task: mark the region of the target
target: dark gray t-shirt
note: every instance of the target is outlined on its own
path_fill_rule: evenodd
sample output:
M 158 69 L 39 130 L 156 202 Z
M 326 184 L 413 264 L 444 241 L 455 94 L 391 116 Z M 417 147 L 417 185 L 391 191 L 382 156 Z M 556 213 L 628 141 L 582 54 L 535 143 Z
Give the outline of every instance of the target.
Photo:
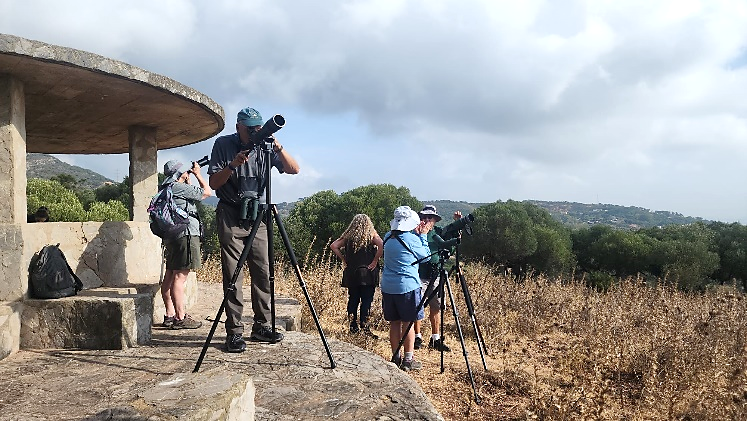
M 248 161 L 236 169 L 226 183 L 216 190 L 216 196 L 223 202 L 234 205 L 238 205 L 243 197 L 248 197 L 264 199 L 266 182 L 264 178 L 266 169 L 264 161 L 266 157 L 260 144 L 253 147 L 241 143 L 238 132 L 230 135 L 220 136 L 215 142 L 212 149 L 208 171 L 209 175 L 219 172 L 231 162 L 240 151 L 252 148 L 248 156 Z M 283 174 L 283 166 L 277 153 L 271 151 L 271 164 Z
M 199 222 L 195 216 L 197 213 L 196 202 L 201 201 L 204 191 L 201 187 L 179 182 L 172 183 L 172 192 L 174 201 L 179 208 L 186 210 L 189 215 L 189 221 L 190 221 L 188 229 L 177 237 L 181 237 L 186 235 L 197 236 L 199 235 Z

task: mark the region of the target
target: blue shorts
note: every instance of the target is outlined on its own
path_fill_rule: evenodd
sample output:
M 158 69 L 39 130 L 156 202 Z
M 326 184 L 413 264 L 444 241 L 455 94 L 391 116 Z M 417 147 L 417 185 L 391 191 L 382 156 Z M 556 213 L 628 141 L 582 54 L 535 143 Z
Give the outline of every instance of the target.
M 388 321 L 416 321 L 424 318 L 424 312 L 422 308 L 418 309 L 421 299 L 421 288 L 402 294 L 390 294 L 382 293 L 382 305 L 384 318 Z

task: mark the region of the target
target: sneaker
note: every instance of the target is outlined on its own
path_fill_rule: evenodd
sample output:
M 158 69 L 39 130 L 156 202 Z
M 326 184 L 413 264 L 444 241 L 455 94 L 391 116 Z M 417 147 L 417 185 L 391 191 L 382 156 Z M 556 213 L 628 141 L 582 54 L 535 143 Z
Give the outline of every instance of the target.
M 414 345 L 414 349 L 421 349 L 422 347 L 423 341 L 421 337 L 417 337 L 416 335 Z
M 413 359 L 411 360 L 404 360 L 401 365 L 400 368 L 404 371 L 420 370 L 422 367 L 422 363 Z
M 202 322 L 195 320 L 189 315 L 185 315 L 184 319 L 178 320 L 180 319 L 174 319 L 170 329 L 196 329 L 202 327 Z
M 241 334 L 228 334 L 226 340 L 226 348 L 227 352 L 236 353 L 244 352 L 246 348 L 246 344 Z
M 171 328 L 175 320 L 175 317 L 165 316 L 164 316 L 163 320 L 162 327 L 167 328 Z
M 439 338 L 439 339 L 434 341 L 432 337 L 429 342 L 428 347 L 430 349 L 434 349 L 438 351 L 449 352 L 451 351 L 449 347 L 444 343 L 443 338 Z
M 272 329 L 266 326 L 262 326 L 257 328 L 252 331 L 251 339 L 258 341 L 265 342 L 279 342 L 283 340 L 284 336 L 283 334 L 277 331 L 273 333 Z

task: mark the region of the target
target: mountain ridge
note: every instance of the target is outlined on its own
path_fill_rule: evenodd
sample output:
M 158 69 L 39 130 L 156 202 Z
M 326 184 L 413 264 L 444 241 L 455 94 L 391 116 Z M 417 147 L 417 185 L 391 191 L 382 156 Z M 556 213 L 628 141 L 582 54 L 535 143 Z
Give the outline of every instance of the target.
M 49 154 L 35 153 L 27 153 L 26 158 L 26 168 L 27 178 L 34 178 L 49 179 L 61 174 L 66 174 L 72 176 L 79 181 L 79 186 L 91 189 L 95 189 L 108 182 L 114 182 L 114 181 L 100 174 L 88 169 L 68 164 Z
M 565 225 L 576 228 L 599 224 L 603 224 L 622 229 L 633 229 L 676 224 L 687 224 L 700 221 L 711 222 L 699 217 L 692 217 L 669 211 L 653 211 L 642 207 L 605 204 L 587 204 L 575 202 L 555 201 L 524 200 L 548 211 L 552 217 Z M 80 186 L 95 189 L 105 183 L 114 181 L 91 170 L 65 163 L 50 154 L 30 153 L 27 156 L 27 178 L 40 178 L 47 179 L 62 174 L 67 174 L 80 181 Z M 465 216 L 479 207 L 490 203 L 477 203 L 441 199 L 443 200 L 425 200 L 421 203 L 435 205 L 445 221 L 456 211 L 460 211 Z M 287 216 L 296 202 L 284 202 L 276 204 L 281 216 Z M 217 198 L 211 197 L 202 203 L 214 207 L 217 203 Z

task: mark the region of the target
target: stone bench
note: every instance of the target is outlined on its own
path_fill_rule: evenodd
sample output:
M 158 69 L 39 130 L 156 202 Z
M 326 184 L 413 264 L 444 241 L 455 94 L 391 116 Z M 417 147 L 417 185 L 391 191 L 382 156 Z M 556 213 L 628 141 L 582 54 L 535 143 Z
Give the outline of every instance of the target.
M 55 348 L 72 349 L 121 349 L 149 343 L 151 338 L 151 327 L 153 319 L 154 298 L 158 285 L 133 285 L 119 288 L 103 287 L 83 290 L 76 296 L 53 299 L 28 299 L 23 302 L 23 311 L 21 319 L 20 348 L 45 349 Z

